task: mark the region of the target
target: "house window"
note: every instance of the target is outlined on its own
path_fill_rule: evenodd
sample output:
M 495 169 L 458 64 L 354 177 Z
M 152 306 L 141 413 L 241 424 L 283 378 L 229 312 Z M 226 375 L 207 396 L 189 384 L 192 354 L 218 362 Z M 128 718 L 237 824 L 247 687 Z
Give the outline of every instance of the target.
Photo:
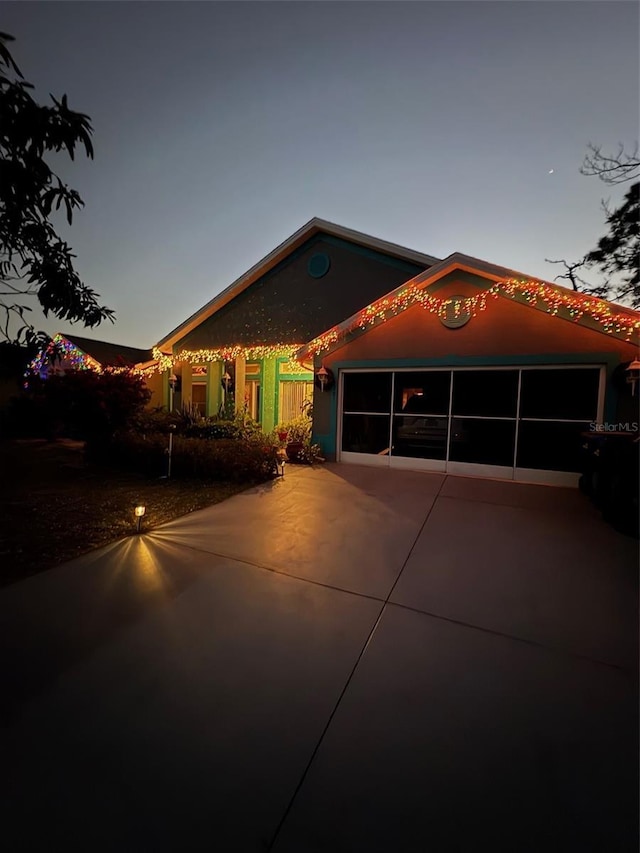
M 256 422 L 260 422 L 260 382 L 257 380 L 253 380 L 247 379 L 245 385 L 245 405 L 246 411 L 250 418 Z
M 194 382 L 192 386 L 192 404 L 194 408 L 196 408 L 201 416 L 205 417 L 207 413 L 207 387 L 206 383 Z
M 303 405 L 306 400 L 311 400 L 313 395 L 313 382 L 293 380 L 295 381 L 281 381 L 279 385 L 279 397 L 278 420 L 281 423 L 292 420 L 300 416 L 303 411 Z

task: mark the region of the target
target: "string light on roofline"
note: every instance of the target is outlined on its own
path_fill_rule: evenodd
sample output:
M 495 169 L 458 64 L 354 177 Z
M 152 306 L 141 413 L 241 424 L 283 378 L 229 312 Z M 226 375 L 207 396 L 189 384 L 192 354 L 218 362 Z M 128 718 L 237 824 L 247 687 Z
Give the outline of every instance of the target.
M 332 345 L 352 332 L 385 322 L 413 305 L 417 305 L 444 320 L 452 308 L 456 317 L 466 312 L 473 317 L 487 309 L 488 303 L 502 295 L 514 299 L 523 298 L 529 304 L 541 308 L 552 316 L 558 316 L 561 310 L 567 313 L 567 319 L 577 322 L 586 317 L 600 324 L 603 331 L 609 334 L 623 335 L 629 340 L 640 328 L 640 317 L 635 318 L 614 312 L 606 301 L 588 295 L 559 291 L 547 284 L 534 280 L 507 279 L 495 283 L 488 289 L 469 297 L 439 297 L 428 293 L 417 285 L 410 285 L 391 298 L 386 297 L 371 304 L 360 311 L 349 326 L 333 329 L 311 341 L 304 349 L 306 353 L 315 354 L 328 350 Z
M 40 374 L 45 365 L 57 359 L 69 362 L 74 370 L 90 370 L 101 372 L 101 365 L 94 359 L 85 353 L 58 332 L 52 339 L 47 346 L 42 349 L 34 359 L 29 363 L 27 374 Z
M 102 365 L 89 355 L 85 353 L 61 334 L 57 333 L 29 364 L 27 370 L 24 375 L 27 379 L 36 375 L 40 375 L 48 364 L 54 364 L 56 360 L 62 362 L 63 369 L 88 370 L 98 373 L 127 373 L 144 377 L 150 373 L 155 371 L 155 367 L 143 369 L 132 366 Z
M 285 372 L 300 372 L 294 359 L 295 354 L 304 344 L 287 344 L 277 343 L 275 344 L 245 346 L 239 344 L 210 349 L 186 350 L 181 350 L 172 355 L 164 353 L 157 347 L 152 350 L 155 365 L 145 369 L 146 373 L 162 372 L 180 363 L 197 364 L 205 364 L 215 362 L 231 361 L 241 357 L 247 361 L 258 360 L 268 358 L 286 358 L 289 362 Z

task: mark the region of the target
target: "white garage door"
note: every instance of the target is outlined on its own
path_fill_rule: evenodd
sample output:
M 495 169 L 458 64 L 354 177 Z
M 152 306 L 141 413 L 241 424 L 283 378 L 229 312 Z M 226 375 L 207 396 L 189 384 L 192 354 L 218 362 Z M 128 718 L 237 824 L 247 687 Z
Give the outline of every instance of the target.
M 505 368 L 342 371 L 340 377 L 339 457 L 341 461 L 463 474 L 572 485 L 577 483 L 580 460 L 581 434 L 602 417 L 604 367 L 591 365 Z

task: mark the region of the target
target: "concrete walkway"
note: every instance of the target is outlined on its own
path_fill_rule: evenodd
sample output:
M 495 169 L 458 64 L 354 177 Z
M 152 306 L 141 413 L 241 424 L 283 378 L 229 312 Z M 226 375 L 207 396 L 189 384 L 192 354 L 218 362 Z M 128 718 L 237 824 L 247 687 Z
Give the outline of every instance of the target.
M 6 851 L 222 851 L 438 853 L 477 851 L 637 851 L 637 658 L 638 630 L 637 543 L 612 531 L 578 491 L 333 464 L 314 470 L 288 466 L 286 477 L 3 590 L 0 594 L 0 674 L 2 678 L 2 839 Z

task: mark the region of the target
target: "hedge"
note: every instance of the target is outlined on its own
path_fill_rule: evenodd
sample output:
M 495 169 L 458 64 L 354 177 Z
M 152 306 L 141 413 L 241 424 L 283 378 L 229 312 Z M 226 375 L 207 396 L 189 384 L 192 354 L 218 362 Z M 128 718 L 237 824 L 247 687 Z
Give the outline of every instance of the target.
M 271 478 L 276 472 L 277 449 L 268 441 L 222 438 L 215 440 L 174 436 L 173 443 L 171 475 L 176 478 L 241 482 L 258 482 Z M 87 454 L 89 461 L 110 465 L 158 477 L 167 474 L 168 458 L 168 436 L 161 434 L 142 435 L 129 432 L 118 435 L 108 442 L 92 442 L 87 445 Z

